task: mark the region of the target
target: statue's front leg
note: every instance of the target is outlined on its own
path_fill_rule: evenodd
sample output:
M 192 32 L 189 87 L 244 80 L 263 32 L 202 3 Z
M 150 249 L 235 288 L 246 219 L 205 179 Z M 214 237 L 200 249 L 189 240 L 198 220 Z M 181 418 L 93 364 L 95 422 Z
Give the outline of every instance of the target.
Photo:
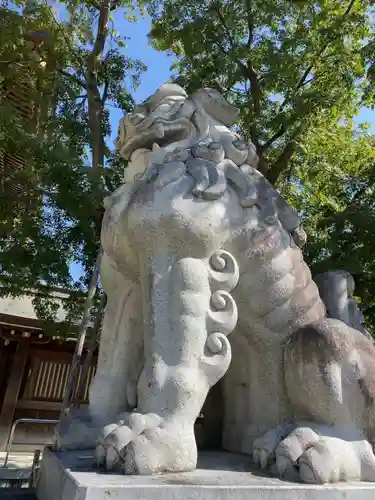
M 117 271 L 108 255 L 104 254 L 101 267 L 101 281 L 108 298 L 101 331 L 100 346 L 96 373 L 89 392 L 89 407 L 85 409 L 71 409 L 68 415 L 63 416 L 55 430 L 54 439 L 55 449 L 93 449 L 103 427 L 114 419 L 119 413 L 129 411 L 136 407 L 137 401 L 137 383 L 144 364 L 141 307 L 141 298 L 139 282 Z
M 120 464 L 126 473 L 137 473 L 146 474 L 165 471 L 187 471 L 196 468 L 197 454 L 193 425 L 201 410 L 209 390 L 227 371 L 231 357 L 230 345 L 226 337 L 233 329 L 237 320 L 237 310 L 229 291 L 235 286 L 238 278 L 238 270 L 232 256 L 225 252 L 218 252 L 209 260 L 184 258 L 174 262 L 164 254 L 154 256 L 152 272 L 147 274 L 145 265 L 142 280 L 142 292 L 144 300 L 145 342 L 145 366 L 138 385 L 138 406 L 136 412 L 122 416 L 117 423 L 105 428 L 97 450 L 99 462 L 110 468 Z

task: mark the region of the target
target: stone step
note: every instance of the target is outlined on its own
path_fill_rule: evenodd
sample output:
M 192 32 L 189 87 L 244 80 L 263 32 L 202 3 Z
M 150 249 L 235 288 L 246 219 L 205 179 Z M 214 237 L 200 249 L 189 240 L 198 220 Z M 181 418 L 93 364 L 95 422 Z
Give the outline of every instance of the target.
M 33 452 L 11 452 L 8 459 L 7 469 L 23 468 L 27 468 L 32 466 L 34 456 Z M 4 461 L 6 456 L 5 452 L 0 452 L 0 471 L 2 470 Z
M 0 493 L 4 493 L 4 488 L 8 487 L 14 491 L 14 489 L 19 488 L 23 489 L 28 486 L 31 473 L 34 454 L 29 452 L 12 452 L 9 456 L 7 467 L 3 467 L 6 454 L 4 452 L 0 452 Z
M 44 454 L 37 485 L 38 500 L 203 500 L 375 500 L 375 483 L 342 483 L 322 486 L 288 482 L 256 469 L 249 456 L 218 451 L 200 453 L 197 470 L 191 472 L 158 474 L 151 476 L 125 476 L 121 474 L 108 473 L 95 466 L 94 453 L 70 452 L 54 453 L 47 449 Z
M 0 491 L 0 500 L 37 500 L 34 490 L 27 488 L 1 488 Z

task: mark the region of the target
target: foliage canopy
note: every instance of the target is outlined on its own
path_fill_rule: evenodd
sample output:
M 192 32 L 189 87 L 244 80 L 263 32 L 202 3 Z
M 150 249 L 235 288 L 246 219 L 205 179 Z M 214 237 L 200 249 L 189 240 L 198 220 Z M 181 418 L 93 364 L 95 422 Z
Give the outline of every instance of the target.
M 51 287 L 63 287 L 72 291 L 68 305 L 72 321 L 81 314 L 83 300 L 98 250 L 103 198 L 118 185 L 124 165 L 107 144 L 110 134 L 109 107 L 114 106 L 128 112 L 133 106 L 131 91 L 138 84 L 140 74 L 145 68 L 141 61 L 128 58 L 123 52 L 124 40 L 116 30 L 112 18 L 117 10 L 124 12 L 124 19 L 133 17 L 134 5 L 127 1 L 112 3 L 104 1 L 98 3 L 69 1 L 59 3 L 60 19 L 52 3 L 31 2 L 26 0 L 17 2 L 18 12 L 9 8 L 1 9 L 0 77 L 1 83 L 0 106 L 0 150 L 5 152 L 2 170 L 1 213 L 0 225 L 1 293 L 17 295 L 31 289 L 39 291 L 35 303 L 42 318 L 52 319 L 57 305 L 48 297 Z M 79 263 L 87 273 L 77 281 L 71 272 L 71 262 Z M 20 160 L 15 166 L 14 155 Z
M 353 119 L 361 107 L 374 105 L 375 51 L 374 7 L 371 1 L 303 0 L 234 0 L 229 2 L 224 0 L 164 0 L 162 8 L 158 2 L 151 2 L 153 25 L 150 37 L 155 49 L 171 52 L 176 56 L 173 79 L 192 91 L 203 85 L 217 88 L 242 111 L 238 125 L 240 133 L 254 142 L 260 157 L 260 169 L 301 213 L 309 236 L 306 256 L 315 272 L 336 268 L 345 268 L 353 274 L 358 284 L 357 293 L 369 313 L 368 320 L 375 326 L 374 318 L 370 317 L 375 299 L 375 258 L 371 239 L 375 229 L 373 188 L 375 172 L 374 155 L 374 139 L 367 127 L 356 127 Z
M 335 268 L 345 268 L 354 275 L 358 285 L 357 293 L 367 311 L 369 326 L 375 328 L 375 251 L 371 240 L 375 229 L 374 170 L 375 142 L 369 127 L 356 125 L 354 118 L 361 106 L 374 106 L 375 50 L 374 6 L 371 0 L 268 0 L 153 0 L 142 2 L 100 0 L 96 2 L 71 0 L 58 2 L 60 16 L 52 3 L 18 0 L 16 4 L 4 1 L 7 15 L 0 15 L 0 150 L 20 155 L 27 160 L 22 170 L 2 172 L 2 186 L 17 185 L 19 190 L 2 189 L 0 227 L 1 286 L 4 293 L 18 294 L 30 288 L 43 290 L 38 307 L 42 317 L 53 318 L 53 307 L 46 299 L 50 286 L 62 286 L 71 289 L 70 309 L 73 317 L 79 314 L 98 248 L 103 197 L 119 184 L 124 164 L 108 144 L 110 133 L 110 107 L 115 106 L 126 112 L 133 108 L 132 88 L 136 87 L 145 68 L 141 60 L 132 60 L 125 54 L 126 37 L 121 37 L 113 20 L 115 12 L 123 12 L 126 20 L 134 21 L 144 7 L 154 19 L 149 39 L 156 49 L 174 54 L 173 79 L 191 92 L 202 86 L 215 87 L 240 108 L 239 133 L 254 141 L 260 158 L 260 169 L 301 213 L 309 238 L 305 252 L 314 272 Z M 26 85 L 34 111 L 28 122 L 15 112 L 5 95 L 15 82 Z M 79 261 L 87 273 L 83 279 L 75 281 L 71 274 L 71 261 Z M 22 11 L 22 21 L 15 15 L 15 10 Z

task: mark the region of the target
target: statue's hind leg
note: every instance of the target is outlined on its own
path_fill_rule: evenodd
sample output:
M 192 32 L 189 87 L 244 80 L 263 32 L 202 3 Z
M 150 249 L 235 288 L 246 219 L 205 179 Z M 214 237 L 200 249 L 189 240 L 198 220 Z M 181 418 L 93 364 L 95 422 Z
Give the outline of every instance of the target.
M 193 425 L 201 410 L 209 389 L 225 374 L 231 359 L 230 346 L 226 336 L 234 328 L 237 318 L 236 306 L 228 292 L 236 283 L 231 275 L 226 281 L 226 263 L 233 264 L 233 259 L 229 254 L 221 253 L 224 257 L 219 263 L 223 267 L 217 272 L 211 267 L 219 262 L 215 259 L 208 261 L 190 258 L 184 258 L 174 262 L 164 251 L 161 255 L 156 255 L 150 273 L 147 266 L 143 266 L 142 287 L 145 327 L 145 365 L 138 384 L 138 403 L 136 412 L 120 417 L 119 421 L 105 428 L 97 449 L 98 461 L 110 469 L 120 465 L 126 473 L 148 474 L 165 471 L 186 471 L 196 468 L 197 454 Z M 215 279 L 221 273 L 221 280 Z
M 276 433 L 271 444 L 267 440 L 267 435 L 256 442 L 255 458 L 262 461 L 262 465 L 275 461 L 280 474 L 287 477 L 291 474 L 298 474 L 303 481 L 311 483 L 318 483 L 357 480 L 368 481 L 375 481 L 375 459 L 368 432 L 373 427 L 374 409 L 374 399 L 368 373 L 363 372 L 363 354 L 370 355 L 370 351 L 374 350 L 372 343 L 361 333 L 348 327 L 338 320 L 326 319 L 307 326 L 294 333 L 285 349 L 285 379 L 288 396 L 292 407 L 295 420 L 292 430 L 285 433 Z

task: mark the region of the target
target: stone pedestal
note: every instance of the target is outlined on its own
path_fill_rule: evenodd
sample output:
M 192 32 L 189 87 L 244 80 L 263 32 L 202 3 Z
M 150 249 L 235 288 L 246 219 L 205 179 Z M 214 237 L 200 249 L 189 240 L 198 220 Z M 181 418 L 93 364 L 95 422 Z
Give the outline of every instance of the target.
M 252 466 L 251 457 L 223 452 L 201 452 L 198 468 L 195 472 L 147 476 L 127 476 L 105 473 L 95 469 L 93 453 L 87 452 L 72 452 L 54 453 L 46 449 L 42 461 L 37 488 L 37 500 L 246 500 L 372 500 L 375 496 L 375 484 L 365 483 L 346 483 L 323 486 L 308 485 L 286 482 L 276 478 L 266 476 Z

